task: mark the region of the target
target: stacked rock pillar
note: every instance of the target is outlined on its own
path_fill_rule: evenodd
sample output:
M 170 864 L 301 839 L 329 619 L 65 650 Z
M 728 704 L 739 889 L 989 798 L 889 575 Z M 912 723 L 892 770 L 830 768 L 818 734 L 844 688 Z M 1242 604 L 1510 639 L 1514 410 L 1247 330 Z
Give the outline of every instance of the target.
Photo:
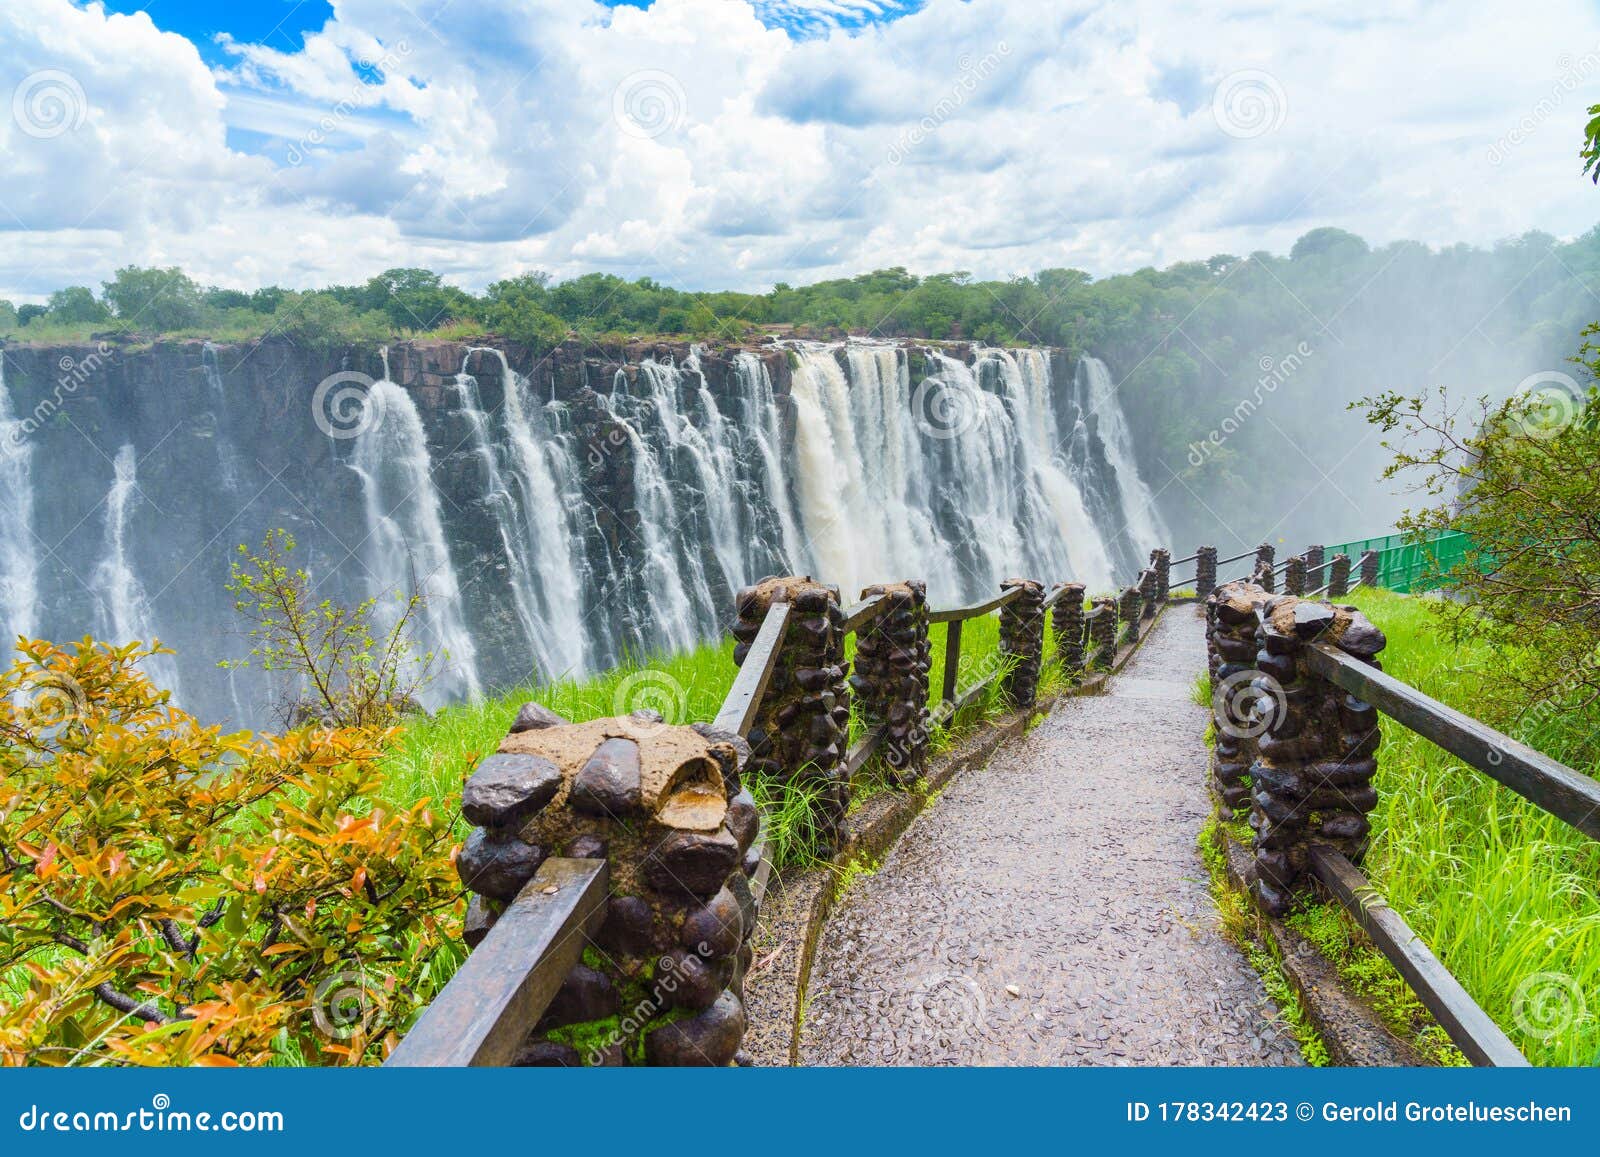
M 1360 559 L 1360 580 L 1363 586 L 1376 587 L 1379 581 L 1379 557 L 1378 552 L 1371 550 L 1363 552 Z
M 1256 664 L 1263 693 L 1271 698 L 1257 713 L 1264 721 L 1250 770 L 1252 789 L 1250 824 L 1254 832 L 1255 890 L 1265 910 L 1277 916 L 1286 913 L 1310 875 L 1309 849 L 1314 843 L 1334 848 L 1356 862 L 1366 851 L 1370 826 L 1367 816 L 1378 803 L 1373 783 L 1380 732 L 1376 709 L 1313 673 L 1307 661 L 1308 645 L 1321 640 L 1374 667 L 1385 636 L 1359 612 L 1284 595 L 1260 606 Z
M 1118 610 L 1116 601 L 1108 595 L 1095 600 L 1091 610 L 1086 617 L 1088 638 L 1091 644 L 1090 664 L 1101 669 L 1107 669 L 1113 664 L 1116 655 Z
M 1119 645 L 1129 645 L 1139 638 L 1139 621 L 1144 600 L 1139 586 L 1133 585 L 1123 589 L 1119 598 L 1117 616 L 1122 628 L 1118 641 Z
M 1058 584 L 1059 595 L 1052 609 L 1052 628 L 1054 632 L 1058 657 L 1063 671 L 1069 674 L 1081 673 L 1085 660 L 1085 631 L 1086 625 L 1084 604 L 1085 586 L 1078 583 Z
M 1271 544 L 1263 543 L 1257 547 L 1255 567 L 1250 581 L 1271 593 L 1276 590 L 1275 569 L 1275 549 Z
M 1328 595 L 1329 599 L 1343 597 L 1348 594 L 1351 569 L 1351 561 L 1348 555 L 1341 553 L 1333 556 L 1329 563 Z
M 1255 683 L 1257 608 L 1271 597 L 1256 584 L 1234 581 L 1216 589 L 1207 601 L 1208 655 L 1211 676 L 1214 743 L 1211 768 L 1213 789 L 1227 815 L 1240 815 L 1249 808 L 1249 791 L 1244 781 L 1251 768 L 1259 727 L 1254 713 L 1260 699 Z
M 1019 594 L 1000 609 L 999 650 L 1012 664 L 1003 684 L 1006 697 L 1014 708 L 1029 708 L 1035 703 L 1042 661 L 1045 625 L 1044 592 L 1041 582 L 1024 579 L 1010 579 L 1001 584 L 1003 590 L 1020 590 Z
M 884 757 L 896 782 L 904 786 L 917 781 L 924 772 L 929 736 L 928 694 L 931 663 L 926 588 L 923 582 L 911 581 L 870 587 L 861 592 L 863 599 L 880 595 L 885 603 L 873 619 L 858 631 L 853 673 L 849 680 L 867 723 L 885 728 Z
M 1305 559 L 1301 556 L 1293 556 L 1286 561 L 1284 572 L 1284 590 L 1287 595 L 1302 596 L 1307 593 L 1308 571 Z
M 1170 576 L 1171 562 L 1170 551 L 1165 548 L 1154 548 L 1151 553 L 1151 569 L 1155 571 L 1157 582 L 1157 597 L 1159 602 L 1163 604 L 1167 601 L 1170 595 Z
M 610 885 L 603 924 L 521 1045 L 517 1065 L 727 1065 L 734 1060 L 747 1026 L 742 992 L 757 911 L 748 879 L 760 863 L 758 807 L 739 779 L 749 749 L 742 738 L 708 728 L 666 726 L 653 711 L 573 725 L 530 703 L 496 753 L 481 763 L 463 790 L 462 813 L 474 826 L 456 859 L 457 872 L 471 893 L 465 935 L 475 948 L 549 856 L 606 860 Z
M 1153 568 L 1148 568 L 1141 573 L 1138 585 L 1142 602 L 1141 618 L 1148 620 L 1154 618 L 1160 605 L 1159 584 L 1159 577 Z
M 1303 556 L 1306 568 L 1307 590 L 1313 591 L 1321 589 L 1326 581 L 1324 572 L 1325 560 L 1325 548 L 1321 545 L 1312 545 L 1307 548 Z
M 850 688 L 845 676 L 843 617 L 837 588 L 814 583 L 809 577 L 772 578 L 738 592 L 734 662 L 743 663 L 769 609 L 776 603 L 790 603 L 791 610 L 779 656 L 750 734 L 751 772 L 777 781 L 786 787 L 803 786 L 818 792 L 811 816 L 817 848 L 829 855 L 836 846 L 850 798 L 844 763 L 848 740 Z
M 1207 599 L 1216 588 L 1218 551 L 1215 546 L 1200 546 L 1196 553 L 1196 593 L 1198 598 Z

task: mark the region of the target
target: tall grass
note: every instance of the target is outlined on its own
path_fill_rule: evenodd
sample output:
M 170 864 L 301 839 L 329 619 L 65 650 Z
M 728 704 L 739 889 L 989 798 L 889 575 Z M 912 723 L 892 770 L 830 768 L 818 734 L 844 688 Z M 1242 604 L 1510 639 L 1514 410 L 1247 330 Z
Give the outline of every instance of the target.
M 1373 844 L 1364 866 L 1380 892 L 1533 1062 L 1549 1066 L 1600 1064 L 1600 845 L 1403 727 L 1384 717 Z M 1520 705 L 1508 700 L 1496 676 L 1510 664 L 1534 661 L 1526 654 L 1501 654 L 1474 642 L 1457 645 L 1443 637 L 1425 599 L 1361 590 L 1353 598 L 1388 635 L 1384 670 L 1445 703 L 1501 729 L 1511 729 Z M 1554 716 L 1522 740 L 1592 776 L 1598 768 L 1581 759 L 1600 714 Z

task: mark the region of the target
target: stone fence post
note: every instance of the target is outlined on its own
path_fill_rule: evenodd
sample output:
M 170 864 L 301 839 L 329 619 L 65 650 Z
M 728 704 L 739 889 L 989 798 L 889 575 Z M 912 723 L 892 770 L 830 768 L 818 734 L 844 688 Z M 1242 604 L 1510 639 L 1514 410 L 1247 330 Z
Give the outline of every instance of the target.
M 1305 559 L 1301 556 L 1293 556 L 1286 561 L 1284 573 L 1284 590 L 1288 595 L 1303 596 L 1307 593 L 1308 571 Z
M 1302 557 L 1305 561 L 1307 590 L 1319 590 L 1325 583 L 1324 569 L 1325 561 L 1325 547 L 1319 544 L 1309 546 Z
M 1276 576 L 1270 561 L 1263 561 L 1258 558 L 1252 576 L 1248 581 L 1268 592 L 1274 592 L 1276 588 Z
M 1036 701 L 1039 677 L 1042 664 L 1045 623 L 1043 584 L 1033 580 L 1014 578 L 1001 583 L 1003 591 L 1020 588 L 1021 593 L 1000 609 L 999 640 L 1001 654 L 1015 661 L 1004 680 L 1004 690 L 1009 703 L 1016 708 L 1031 708 Z
M 1363 586 L 1376 587 L 1379 581 L 1379 553 L 1371 549 L 1362 553 L 1360 560 L 1360 578 Z
M 850 707 L 850 688 L 845 676 L 843 616 L 837 588 L 814 583 L 809 577 L 770 578 L 738 592 L 734 660 L 742 665 L 771 605 L 786 602 L 792 607 L 776 666 L 749 736 L 752 773 L 792 785 L 820 790 L 812 818 L 819 855 L 832 855 L 849 804 L 850 786 L 844 775 Z
M 1249 808 L 1249 791 L 1243 779 L 1249 773 L 1260 729 L 1254 713 L 1259 697 L 1255 684 L 1257 608 L 1272 596 L 1256 585 L 1237 581 L 1219 586 L 1207 600 L 1208 666 L 1211 674 L 1214 745 L 1211 770 L 1213 788 L 1226 815 L 1239 815 Z
M 1092 644 L 1091 665 L 1102 670 L 1109 669 L 1115 660 L 1117 645 L 1117 631 L 1118 609 L 1116 600 L 1109 596 L 1103 596 L 1094 600 L 1092 608 L 1086 616 L 1088 638 Z
M 1149 620 L 1154 618 L 1161 603 L 1159 577 L 1153 568 L 1148 568 L 1141 573 L 1138 584 L 1142 605 L 1140 613 L 1141 619 Z
M 921 778 L 924 771 L 929 738 L 928 703 L 931 656 L 925 583 L 909 581 L 901 583 L 871 586 L 862 591 L 863 599 L 881 594 L 887 602 L 883 609 L 858 631 L 853 673 L 849 680 L 868 726 L 885 726 L 884 756 L 895 782 L 905 786 Z
M 1209 597 L 1216 587 L 1218 551 L 1215 546 L 1200 546 L 1196 553 L 1196 577 L 1195 584 L 1197 597 L 1203 600 Z
M 1347 554 L 1340 553 L 1333 556 L 1329 563 L 1329 573 L 1327 597 L 1331 599 L 1348 595 L 1351 560 Z
M 1367 816 L 1378 803 L 1373 783 L 1380 734 L 1376 709 L 1312 673 L 1306 660 L 1307 647 L 1320 639 L 1373 666 L 1385 643 L 1384 635 L 1360 613 L 1324 603 L 1286 596 L 1265 601 L 1258 608 L 1257 690 L 1260 697 L 1254 713 L 1262 726 L 1250 771 L 1252 786 L 1251 826 L 1254 831 L 1255 889 L 1262 906 L 1272 915 L 1284 915 L 1309 876 L 1309 845 L 1331 846 L 1356 862 L 1366 851 L 1370 826 Z
M 743 989 L 756 913 L 748 877 L 759 863 L 757 806 L 739 778 L 749 748 L 741 738 L 708 728 L 668 726 L 653 711 L 573 725 L 529 703 L 496 753 L 482 761 L 463 789 L 462 814 L 474 826 L 456 860 L 458 875 L 472 894 L 464 934 L 475 947 L 548 855 L 607 860 L 612 884 L 603 925 L 520 1048 L 518 1065 L 728 1065 L 734 1059 L 746 1029 Z
M 1084 585 L 1079 583 L 1057 584 L 1061 592 L 1052 609 L 1052 626 L 1055 636 L 1057 652 L 1063 671 L 1069 674 L 1076 674 L 1082 671 L 1085 659 L 1085 630 Z
M 1117 616 L 1122 628 L 1118 641 L 1118 646 L 1132 644 L 1139 636 L 1139 622 L 1143 601 L 1141 590 L 1138 585 L 1131 585 L 1123 589 L 1118 601 Z
M 1157 579 L 1157 596 L 1158 602 L 1164 604 L 1170 596 L 1170 587 L 1171 551 L 1165 548 L 1154 548 L 1151 553 L 1151 568 L 1155 571 Z

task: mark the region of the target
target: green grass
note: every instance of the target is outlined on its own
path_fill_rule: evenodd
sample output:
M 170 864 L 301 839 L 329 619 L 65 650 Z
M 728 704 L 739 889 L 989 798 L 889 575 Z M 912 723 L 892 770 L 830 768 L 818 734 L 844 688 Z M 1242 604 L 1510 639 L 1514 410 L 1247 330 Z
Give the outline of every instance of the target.
M 1386 717 L 1376 779 L 1380 795 L 1371 848 L 1363 867 L 1379 891 L 1535 1065 L 1595 1065 L 1600 1056 L 1600 845 Z M 1352 598 L 1389 636 L 1382 657 L 1385 671 L 1452 706 L 1501 729 L 1512 726 L 1517 704 L 1509 703 L 1496 677 L 1507 665 L 1530 661 L 1527 655 L 1494 653 L 1481 644 L 1453 645 L 1439 630 L 1427 599 L 1361 590 Z M 1522 740 L 1592 776 L 1597 768 L 1578 759 L 1600 716 L 1556 715 Z

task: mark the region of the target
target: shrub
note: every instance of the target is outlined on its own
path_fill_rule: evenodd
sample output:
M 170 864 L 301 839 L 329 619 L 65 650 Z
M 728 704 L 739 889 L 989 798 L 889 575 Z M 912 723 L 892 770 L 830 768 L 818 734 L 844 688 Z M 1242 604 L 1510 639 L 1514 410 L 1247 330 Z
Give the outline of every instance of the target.
M 19 658 L 0 679 L 0 988 L 8 1010 L 0 1025 L 0 1059 L 12 1064 L 261 1064 L 284 1054 L 311 1063 L 355 1063 L 383 1056 L 429 997 L 453 949 L 459 888 L 451 863 L 452 821 L 424 799 L 399 809 L 372 803 L 382 785 L 374 766 L 388 733 L 366 729 L 302 729 L 277 738 L 218 732 L 173 707 L 137 666 L 157 649 L 84 640 L 65 650 L 43 641 L 21 641 Z

